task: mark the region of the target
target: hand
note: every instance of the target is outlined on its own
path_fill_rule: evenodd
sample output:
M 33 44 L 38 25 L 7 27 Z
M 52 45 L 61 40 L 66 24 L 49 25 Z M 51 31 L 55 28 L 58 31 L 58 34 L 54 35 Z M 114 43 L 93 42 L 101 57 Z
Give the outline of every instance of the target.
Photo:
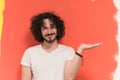
M 78 48 L 77 52 L 81 54 L 83 50 L 90 49 L 97 47 L 103 44 L 104 43 L 99 43 L 95 44 L 81 44 Z

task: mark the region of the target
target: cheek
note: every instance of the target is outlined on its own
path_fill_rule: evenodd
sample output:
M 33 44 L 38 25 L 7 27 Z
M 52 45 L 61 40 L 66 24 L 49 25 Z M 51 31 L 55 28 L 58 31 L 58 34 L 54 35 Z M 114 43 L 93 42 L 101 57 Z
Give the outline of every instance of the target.
M 57 29 L 52 30 L 56 33 L 57 33 Z
M 44 36 L 45 35 L 45 31 L 41 31 L 42 36 Z

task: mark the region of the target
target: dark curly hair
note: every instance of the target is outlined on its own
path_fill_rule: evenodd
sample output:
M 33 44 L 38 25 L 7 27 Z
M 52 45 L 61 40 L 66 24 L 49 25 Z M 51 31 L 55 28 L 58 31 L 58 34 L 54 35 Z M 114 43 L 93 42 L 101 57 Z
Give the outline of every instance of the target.
M 52 21 L 53 23 L 53 25 L 54 23 L 57 29 L 57 37 L 56 35 L 57 40 L 60 40 L 65 34 L 65 30 L 64 21 L 58 16 L 53 12 L 43 12 L 45 13 L 41 13 L 37 15 L 32 17 L 31 20 L 31 25 L 30 29 L 32 33 L 35 38 L 35 40 L 40 41 L 38 42 L 43 42 L 44 40 L 41 33 L 41 28 L 43 25 L 43 21 L 44 19 L 48 19 Z

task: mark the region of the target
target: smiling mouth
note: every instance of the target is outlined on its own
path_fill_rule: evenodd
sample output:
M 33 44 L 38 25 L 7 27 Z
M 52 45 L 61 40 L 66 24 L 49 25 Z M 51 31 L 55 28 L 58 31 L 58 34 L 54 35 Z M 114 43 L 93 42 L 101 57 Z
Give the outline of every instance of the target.
M 47 34 L 44 36 L 49 36 L 47 37 L 55 35 L 55 33 L 50 33 L 52 34 Z
M 51 35 L 46 37 L 50 38 L 48 39 L 51 39 L 53 35 Z

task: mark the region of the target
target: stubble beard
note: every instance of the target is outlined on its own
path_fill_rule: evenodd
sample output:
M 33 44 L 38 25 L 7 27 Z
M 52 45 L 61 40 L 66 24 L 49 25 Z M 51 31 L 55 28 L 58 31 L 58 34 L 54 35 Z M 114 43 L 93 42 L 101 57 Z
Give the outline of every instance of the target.
M 53 43 L 56 39 L 55 37 L 53 40 L 49 40 L 45 39 L 43 40 L 46 41 L 48 43 Z
M 47 39 L 43 37 L 44 41 L 46 41 L 48 43 L 52 43 L 57 39 L 56 36 L 58 36 L 54 33 L 45 35 L 46 36 L 52 35 L 53 37 L 55 35 L 54 39 L 51 39 L 51 37 L 48 41 Z

